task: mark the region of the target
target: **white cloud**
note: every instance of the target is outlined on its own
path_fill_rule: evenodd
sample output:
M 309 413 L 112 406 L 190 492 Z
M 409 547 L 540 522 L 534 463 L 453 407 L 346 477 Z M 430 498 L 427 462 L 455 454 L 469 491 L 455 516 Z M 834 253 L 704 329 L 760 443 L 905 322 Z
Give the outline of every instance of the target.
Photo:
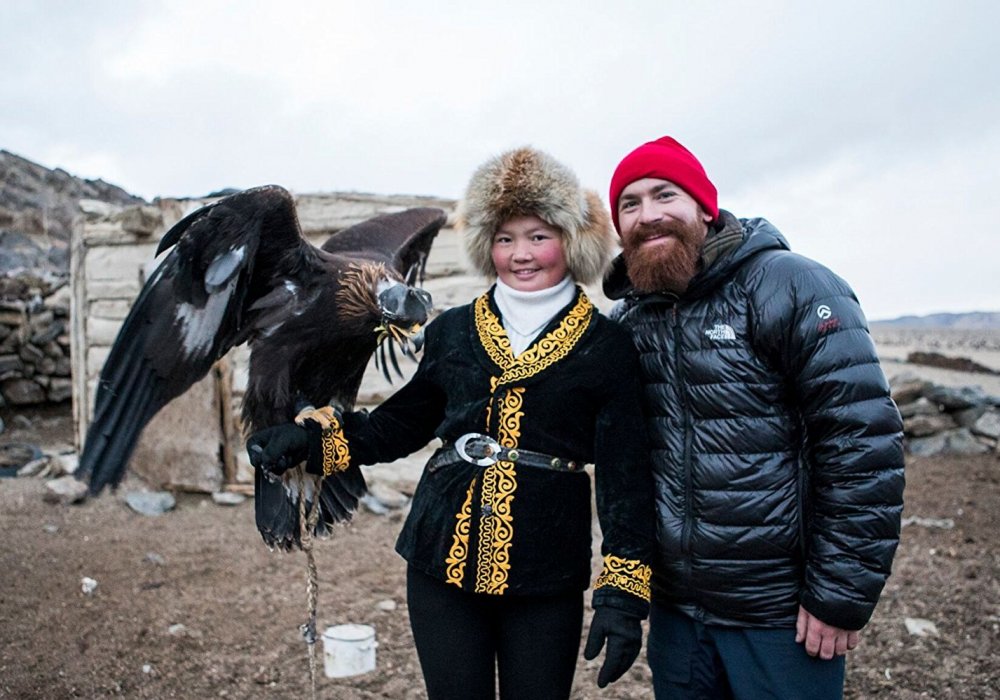
M 850 282 L 871 319 L 887 318 L 914 312 L 1000 310 L 1000 284 L 996 280 L 996 254 L 999 249 L 995 228 L 981 213 L 996 208 L 997 179 L 989 165 L 1000 160 L 1000 126 L 989 132 L 949 144 L 930 144 L 874 167 L 864 151 L 846 152 L 815 170 L 798 171 L 747 188 L 725 203 L 741 216 L 761 215 L 770 220 L 787 236 L 792 249 L 827 265 Z

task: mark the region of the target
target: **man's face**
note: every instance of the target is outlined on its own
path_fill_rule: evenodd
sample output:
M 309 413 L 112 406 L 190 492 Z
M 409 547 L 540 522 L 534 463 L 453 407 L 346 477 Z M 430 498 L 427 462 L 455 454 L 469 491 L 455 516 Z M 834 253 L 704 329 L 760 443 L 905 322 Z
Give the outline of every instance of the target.
M 639 290 L 648 292 L 659 291 L 683 292 L 697 271 L 700 254 L 711 218 L 687 192 L 670 181 L 656 178 L 645 178 L 629 184 L 621 193 L 617 206 L 624 255 L 630 279 Z

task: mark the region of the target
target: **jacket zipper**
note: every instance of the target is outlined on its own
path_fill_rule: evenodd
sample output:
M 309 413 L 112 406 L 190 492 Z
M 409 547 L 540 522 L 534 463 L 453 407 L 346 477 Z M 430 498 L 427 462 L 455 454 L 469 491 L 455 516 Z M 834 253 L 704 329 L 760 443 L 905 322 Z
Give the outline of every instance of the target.
M 683 442 L 684 494 L 685 503 L 682 530 L 681 550 L 685 554 L 690 554 L 690 543 L 693 520 L 692 508 L 693 504 L 691 450 L 691 436 L 692 428 L 691 413 L 687 393 L 684 388 L 683 371 L 681 357 L 682 330 L 678 316 L 676 302 L 672 310 L 674 349 L 674 358 L 678 392 L 681 398 Z M 690 576 L 690 557 L 685 559 L 685 568 Z

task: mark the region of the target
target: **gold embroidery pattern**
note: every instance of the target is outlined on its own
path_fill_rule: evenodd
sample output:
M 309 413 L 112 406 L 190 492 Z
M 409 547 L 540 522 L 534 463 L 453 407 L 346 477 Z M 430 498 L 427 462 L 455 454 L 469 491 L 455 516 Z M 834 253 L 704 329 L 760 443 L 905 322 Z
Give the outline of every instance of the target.
M 321 437 L 322 465 L 324 476 L 329 476 L 334 473 L 346 470 L 350 463 L 350 454 L 349 445 L 343 431 L 343 427 L 340 422 L 335 416 L 331 416 L 330 426 L 322 430 Z
M 646 601 L 650 601 L 650 584 L 651 568 L 637 560 L 625 559 L 610 554 L 605 556 L 602 571 L 594 586 L 595 590 L 607 586 L 614 587 L 637 596 Z
M 511 461 L 501 461 L 485 469 L 481 499 L 482 512 L 477 547 L 477 564 L 475 592 L 502 595 L 506 590 L 510 567 L 510 551 L 513 535 L 512 503 L 517 485 L 515 466 Z M 524 387 L 508 389 L 501 406 L 499 441 L 504 447 L 516 447 L 520 436 Z
M 495 396 L 499 387 L 533 376 L 562 359 L 573 349 L 588 327 L 595 309 L 589 299 L 581 291 L 577 301 L 556 329 L 547 334 L 518 357 L 514 357 L 509 340 L 500 320 L 489 308 L 488 293 L 478 298 L 474 304 L 474 318 L 480 342 L 490 357 L 503 372 L 490 378 L 491 396 Z M 512 503 L 517 485 L 514 462 L 501 461 L 484 469 L 480 502 L 481 514 L 477 539 L 475 591 L 499 595 L 505 592 L 510 569 L 510 549 L 513 537 Z M 473 479 L 461 510 L 456 516 L 457 521 L 452 545 L 446 560 L 448 582 L 461 587 L 468 555 L 472 497 L 475 483 Z M 506 393 L 500 405 L 498 440 L 504 447 L 517 447 L 520 438 L 524 387 L 511 387 Z M 487 408 L 487 428 L 492 424 L 493 400 Z
M 471 506 L 476 480 L 474 477 L 468 489 L 466 497 L 459 513 L 455 515 L 457 522 L 452 545 L 449 551 L 449 555 L 446 559 L 446 582 L 461 587 L 468 553 L 468 545 L 471 520 Z
M 534 376 L 566 356 L 578 342 L 588 327 L 594 311 L 593 305 L 585 294 L 581 292 L 576 303 L 563 319 L 559 326 L 534 343 L 524 352 L 515 358 L 507 335 L 500 320 L 489 308 L 488 292 L 477 298 L 474 306 L 475 322 L 480 341 L 492 361 L 503 370 L 502 376 L 496 381 L 496 385 L 508 384 Z

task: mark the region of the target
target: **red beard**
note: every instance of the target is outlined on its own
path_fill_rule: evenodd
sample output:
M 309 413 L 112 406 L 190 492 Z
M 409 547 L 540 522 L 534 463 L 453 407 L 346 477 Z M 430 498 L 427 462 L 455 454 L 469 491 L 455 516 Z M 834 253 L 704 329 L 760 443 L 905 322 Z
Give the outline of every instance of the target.
M 707 232 L 706 224 L 700 220 L 688 221 L 671 220 L 654 224 L 640 224 L 623 242 L 623 253 L 629 277 L 637 290 L 644 292 L 666 291 L 676 293 L 683 292 L 699 269 L 701 251 Z M 673 241 L 650 246 L 642 246 L 643 242 L 651 238 L 668 235 Z

